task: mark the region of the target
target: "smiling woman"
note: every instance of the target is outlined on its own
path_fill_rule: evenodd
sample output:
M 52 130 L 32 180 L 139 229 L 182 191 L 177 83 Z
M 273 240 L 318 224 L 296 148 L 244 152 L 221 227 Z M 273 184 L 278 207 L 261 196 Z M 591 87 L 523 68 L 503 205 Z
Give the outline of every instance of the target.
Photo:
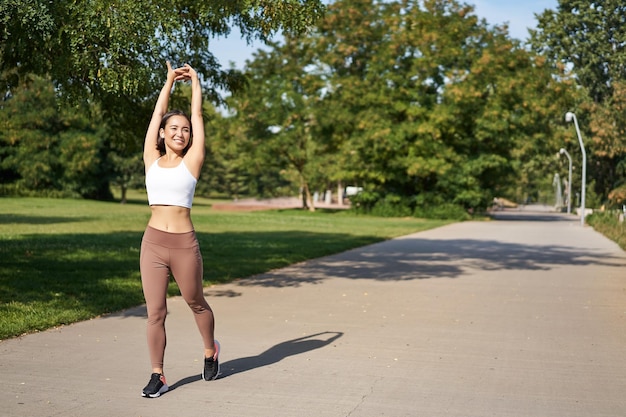
M 168 390 L 163 371 L 163 366 L 166 343 L 165 321 L 167 314 L 167 292 L 170 275 L 174 277 L 184 299 L 192 311 L 204 345 L 204 368 L 202 374 L 207 381 L 217 378 L 219 372 L 218 345 L 214 338 L 214 314 L 203 295 L 203 259 L 190 214 L 196 185 L 205 159 L 205 139 L 202 115 L 202 94 L 198 73 L 189 65 L 174 69 L 167 61 L 167 79 L 159 94 L 145 138 L 143 155 L 146 173 L 146 188 L 152 213 L 143 237 L 141 246 L 140 263 L 143 290 L 148 314 L 147 335 L 152 371 L 150 380 L 142 392 L 143 397 L 156 398 Z M 191 81 L 192 93 L 190 118 L 181 111 L 167 111 L 172 87 L 176 81 Z M 191 136 L 192 128 L 195 140 Z

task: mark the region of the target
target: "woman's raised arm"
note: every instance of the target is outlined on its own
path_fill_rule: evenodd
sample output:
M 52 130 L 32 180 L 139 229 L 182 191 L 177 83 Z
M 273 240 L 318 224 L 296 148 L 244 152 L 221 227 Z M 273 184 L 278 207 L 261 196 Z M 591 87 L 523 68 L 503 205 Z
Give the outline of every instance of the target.
M 187 71 L 186 76 L 191 82 L 192 93 L 191 106 L 191 121 L 193 136 L 192 143 L 185 156 L 186 165 L 192 174 L 197 178 L 199 178 L 205 157 L 205 133 L 202 112 L 202 90 L 197 72 L 187 64 L 182 68 Z
M 167 78 L 161 90 L 154 109 L 152 117 L 145 136 L 144 145 L 143 157 L 146 171 L 151 166 L 154 161 L 160 157 L 160 154 L 156 147 L 161 121 L 163 116 L 168 110 L 169 99 L 174 82 L 179 79 L 183 79 L 183 75 L 176 72 L 171 66 L 169 61 L 166 63 L 167 67 Z

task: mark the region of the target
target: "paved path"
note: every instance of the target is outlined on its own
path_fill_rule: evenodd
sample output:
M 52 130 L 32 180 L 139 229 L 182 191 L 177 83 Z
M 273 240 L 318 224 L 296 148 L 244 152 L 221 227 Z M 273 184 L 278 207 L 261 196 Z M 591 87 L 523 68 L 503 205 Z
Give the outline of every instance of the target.
M 209 383 L 199 380 L 202 350 L 191 314 L 180 298 L 171 299 L 168 321 L 167 379 L 173 389 L 160 399 L 146 400 L 138 395 L 150 376 L 144 334 L 144 309 L 140 307 L 119 314 L 0 343 L 0 416 L 147 416 L 319 417 L 482 416 L 584 417 L 626 416 L 626 255 L 616 245 L 570 216 L 520 212 L 500 215 L 499 221 L 460 223 L 323 258 L 230 284 L 205 289 L 218 318 L 217 335 L 222 344 L 222 378 Z

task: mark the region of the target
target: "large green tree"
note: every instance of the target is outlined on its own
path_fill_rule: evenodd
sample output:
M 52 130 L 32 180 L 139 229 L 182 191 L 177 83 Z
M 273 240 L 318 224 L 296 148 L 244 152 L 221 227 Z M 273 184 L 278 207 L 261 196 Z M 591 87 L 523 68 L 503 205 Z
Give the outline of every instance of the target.
M 626 76 L 626 4 L 620 0 L 559 0 L 556 10 L 548 9 L 538 16 L 538 24 L 536 29 L 531 31 L 531 43 L 534 49 L 555 61 L 571 66 L 580 85 L 588 89 L 589 95 L 594 102 L 600 103 L 610 96 L 615 81 L 623 80 Z
M 623 133 L 626 116 L 622 103 L 623 86 L 626 82 L 626 4 L 619 0 L 559 0 L 557 10 L 547 10 L 538 16 L 538 28 L 532 31 L 531 45 L 535 51 L 545 56 L 555 65 L 560 65 L 568 68 L 574 76 L 580 88 L 586 93 L 586 97 L 575 106 L 563 109 L 563 114 L 567 111 L 576 111 L 589 156 L 588 182 L 595 183 L 595 191 L 605 199 L 611 190 L 626 184 L 626 138 Z M 573 128 L 569 126 L 571 134 Z
M 254 161 L 265 169 L 279 170 L 283 178 L 294 177 L 302 191 L 304 207 L 314 210 L 311 193 L 311 183 L 318 178 L 317 143 L 313 136 L 315 124 L 315 102 L 319 101 L 322 84 L 317 75 L 307 72 L 308 65 L 306 47 L 296 39 L 288 36 L 283 46 L 275 45 L 272 51 L 259 51 L 254 61 L 249 63 L 246 73 L 249 83 L 242 95 L 233 98 L 237 108 L 235 117 L 246 129 L 246 136 L 249 140 L 247 145 L 243 144 L 249 153 L 252 153 Z
M 160 71 L 166 58 L 176 64 L 189 63 L 198 69 L 212 87 L 226 87 L 235 82 L 228 71 L 223 71 L 212 52 L 212 42 L 229 34 L 233 26 L 237 27 L 245 38 L 266 40 L 279 30 L 286 33 L 302 31 L 311 25 L 324 10 L 319 0 L 290 0 L 278 2 L 271 0 L 222 0 L 207 2 L 187 0 L 166 1 L 162 0 L 137 1 L 104 0 L 74 1 L 6 0 L 0 4 L 0 71 L 15 70 L 12 74 L 36 73 L 49 75 L 65 92 L 80 97 L 124 96 L 131 100 L 152 94 L 161 81 Z
M 143 135 L 155 98 L 163 82 L 165 60 L 170 60 L 173 65 L 190 64 L 203 76 L 206 97 L 219 102 L 218 91 L 233 89 L 243 84 L 243 79 L 235 70 L 223 69 L 213 54 L 213 44 L 236 27 L 247 40 L 258 39 L 266 41 L 279 31 L 287 34 L 302 32 L 323 14 L 324 8 L 320 0 L 219 0 L 207 2 L 188 0 L 149 0 L 136 1 L 114 0 L 91 0 L 78 2 L 71 0 L 5 0 L 0 3 L 0 80 L 4 100 L 10 99 L 15 89 L 31 74 L 46 76 L 54 82 L 57 94 L 68 105 L 84 102 L 98 106 L 107 127 L 107 143 L 116 154 L 117 178 L 124 182 L 133 163 L 132 157 L 141 149 Z
M 91 108 L 83 106 L 73 106 L 69 108 L 58 108 L 52 82 L 48 79 L 34 76 L 28 78 L 14 90 L 12 99 L 5 102 L 0 108 L 0 186 L 3 194 L 63 196 L 105 199 L 111 198 L 108 182 L 110 175 L 109 165 L 104 147 L 104 139 L 103 125 L 96 112 Z
M 208 120 L 206 124 L 207 144 L 207 153 L 202 175 L 204 179 L 201 183 L 206 185 L 205 193 L 216 195 L 223 195 L 236 200 L 242 196 L 259 195 L 254 188 L 255 181 L 253 177 L 254 170 L 251 161 L 251 153 L 240 146 L 245 143 L 246 131 L 245 126 L 239 123 L 232 117 L 227 117 L 216 111 Z
M 308 36 L 295 42 L 288 38 L 269 53 L 260 53 L 248 68 L 252 83 L 248 94 L 234 102 L 238 117 L 249 124 L 247 141 L 279 161 L 279 155 L 306 155 L 308 178 L 316 171 L 323 187 L 330 181 L 365 187 L 358 202 L 376 211 L 396 214 L 429 206 L 453 205 L 461 209 L 485 208 L 496 195 L 521 198 L 537 194 L 536 189 L 550 184 L 555 167 L 554 155 L 562 145 L 558 127 L 562 124 L 561 109 L 573 103 L 571 83 L 562 71 L 558 72 L 510 38 L 504 27 L 491 28 L 474 14 L 473 7 L 448 0 L 378 2 L 371 0 L 345 0 L 332 3 L 325 17 Z
M 553 140 L 556 105 L 568 101 L 563 77 L 554 78 L 552 69 L 526 51 L 500 27 L 491 28 L 474 14 L 471 6 L 447 0 L 379 2 L 368 0 L 334 2 L 320 26 L 318 44 L 320 70 L 326 69 L 328 92 L 323 101 L 326 117 L 319 122 L 325 125 L 324 136 L 332 138 L 341 152 L 344 169 L 335 171 L 373 190 L 378 197 L 393 194 L 413 200 L 414 206 L 450 203 L 466 208 L 479 208 L 487 206 L 494 196 L 512 192 L 520 181 L 520 173 L 538 160 L 549 158 L 558 150 Z M 534 168 L 523 187 L 534 188 L 537 175 L 545 175 L 546 169 Z

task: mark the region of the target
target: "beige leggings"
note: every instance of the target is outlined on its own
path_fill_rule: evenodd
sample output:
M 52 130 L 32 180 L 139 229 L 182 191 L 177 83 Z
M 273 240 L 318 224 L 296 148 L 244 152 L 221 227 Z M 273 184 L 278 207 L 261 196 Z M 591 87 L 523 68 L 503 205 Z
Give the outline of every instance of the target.
M 214 315 L 203 294 L 203 264 L 198 242 L 194 231 L 183 233 L 171 233 L 159 230 L 148 226 L 142 239 L 140 259 L 140 267 L 143 291 L 147 307 L 148 318 L 147 323 L 147 338 L 152 368 L 163 368 L 164 355 L 166 343 L 165 321 L 167 314 L 166 298 L 170 272 L 178 285 L 182 296 L 192 310 L 206 350 L 214 346 Z

